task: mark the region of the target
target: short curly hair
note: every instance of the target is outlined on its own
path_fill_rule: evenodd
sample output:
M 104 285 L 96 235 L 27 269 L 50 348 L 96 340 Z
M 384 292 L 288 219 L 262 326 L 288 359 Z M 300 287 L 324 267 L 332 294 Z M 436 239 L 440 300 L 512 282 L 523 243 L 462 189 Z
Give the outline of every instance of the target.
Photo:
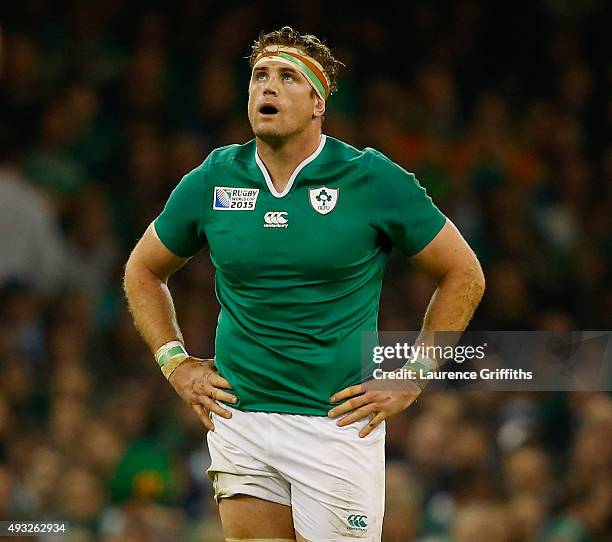
M 311 34 L 302 34 L 289 26 L 285 26 L 280 29 L 266 34 L 262 32 L 259 37 L 252 46 L 252 50 L 249 60 L 249 64 L 252 69 L 258 56 L 265 51 L 266 47 L 273 45 L 282 45 L 296 47 L 320 63 L 330 80 L 330 94 L 335 93 L 339 87 L 337 82 L 339 70 L 344 64 L 334 57 L 329 47 L 322 42 L 319 38 Z

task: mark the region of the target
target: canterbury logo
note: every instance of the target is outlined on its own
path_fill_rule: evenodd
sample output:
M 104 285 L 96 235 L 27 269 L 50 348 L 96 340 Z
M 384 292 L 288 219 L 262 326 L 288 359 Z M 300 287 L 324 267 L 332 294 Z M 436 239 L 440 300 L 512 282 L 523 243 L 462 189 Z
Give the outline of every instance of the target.
M 272 211 L 270 212 L 266 212 L 264 216 L 264 227 L 273 228 L 288 228 L 288 219 L 286 218 L 287 212 Z
M 357 515 L 353 514 L 348 516 L 347 521 L 348 525 L 352 527 L 366 528 L 367 527 L 367 523 L 365 520 L 367 519 L 367 515 Z

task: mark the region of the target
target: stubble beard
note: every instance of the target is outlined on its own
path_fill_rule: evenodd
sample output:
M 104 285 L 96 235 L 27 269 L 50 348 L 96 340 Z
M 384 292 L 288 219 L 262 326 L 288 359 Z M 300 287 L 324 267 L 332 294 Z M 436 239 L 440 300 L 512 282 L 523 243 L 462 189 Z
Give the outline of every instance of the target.
M 292 136 L 304 130 L 304 127 L 299 128 L 294 126 L 293 129 L 287 127 L 275 126 L 260 126 L 253 130 L 256 137 L 270 146 L 274 148 L 278 148 L 285 144 Z

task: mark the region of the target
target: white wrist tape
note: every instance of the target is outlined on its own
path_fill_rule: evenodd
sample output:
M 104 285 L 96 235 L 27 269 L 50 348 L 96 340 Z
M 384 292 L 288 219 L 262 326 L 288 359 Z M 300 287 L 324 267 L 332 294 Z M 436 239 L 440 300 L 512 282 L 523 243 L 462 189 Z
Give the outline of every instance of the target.
M 175 341 L 171 341 L 163 345 L 156 351 L 155 356 L 156 361 L 160 367 L 165 377 L 168 379 L 174 370 L 189 356 L 183 344 L 180 341 L 176 340 Z
M 419 374 L 424 373 L 428 373 L 437 369 L 437 364 L 435 360 L 423 355 L 419 355 L 410 359 L 403 367 L 403 369 L 409 369 L 418 370 Z M 426 379 L 421 377 L 413 379 L 413 382 L 422 390 L 425 388 L 429 381 Z

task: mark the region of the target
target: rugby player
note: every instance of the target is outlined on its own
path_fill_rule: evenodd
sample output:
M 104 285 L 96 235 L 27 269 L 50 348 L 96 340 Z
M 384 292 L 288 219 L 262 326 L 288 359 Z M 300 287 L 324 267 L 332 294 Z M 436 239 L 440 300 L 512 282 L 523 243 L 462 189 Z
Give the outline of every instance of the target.
M 396 391 L 368 389 L 368 374 L 361 369 L 360 342 L 363 333 L 375 332 L 383 272 L 392 246 L 400 250 L 413 264 L 438 282 L 424 319 L 423 333 L 436 330 L 462 331 L 466 327 L 482 295 L 485 281 L 476 256 L 451 222 L 435 206 L 415 177 L 372 148 L 361 150 L 321 133 L 327 100 L 336 89 L 339 63 L 319 39 L 286 27 L 258 38 L 249 57 L 252 73 L 248 90 L 248 117 L 255 136 L 252 141 L 216 149 L 176 186 L 164 208 L 134 248 L 125 269 L 124 286 L 135 323 L 177 394 L 194 409 L 206 427 L 211 460 L 210 472 L 226 540 L 311 541 L 380 540 L 384 506 L 384 420 L 410 406 L 422 390 L 416 382 Z M 186 353 L 167 280 L 199 250 L 207 248 L 216 271 L 215 286 L 220 306 L 214 357 L 201 360 Z

